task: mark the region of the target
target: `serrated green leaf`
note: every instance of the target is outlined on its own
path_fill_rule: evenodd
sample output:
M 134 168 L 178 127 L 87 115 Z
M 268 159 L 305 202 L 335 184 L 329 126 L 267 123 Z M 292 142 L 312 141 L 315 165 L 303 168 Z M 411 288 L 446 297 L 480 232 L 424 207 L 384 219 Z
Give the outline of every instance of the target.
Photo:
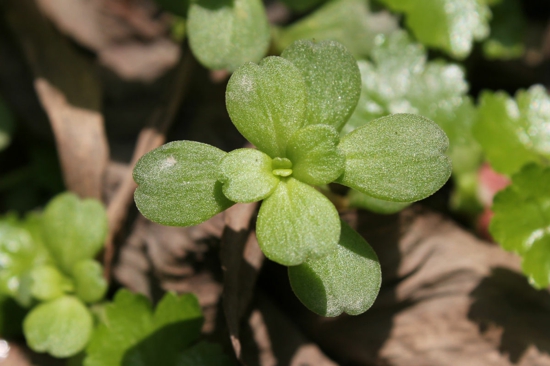
M 325 124 L 333 127 L 339 131 L 348 120 L 356 106 L 361 92 L 361 78 L 356 61 L 346 48 L 340 43 L 333 41 L 316 42 L 303 40 L 292 43 L 282 54 L 282 57 L 291 61 L 301 72 L 305 80 L 307 91 L 307 103 L 306 116 L 308 124 Z
M 398 202 L 411 202 L 425 198 L 439 189 L 448 179 L 451 173 L 451 163 L 445 153 L 448 146 L 448 140 L 444 132 L 433 122 L 423 117 L 409 114 L 396 114 L 371 121 L 366 125 L 355 130 L 342 138 L 339 147 L 344 153 L 346 157 L 345 172 L 337 181 L 343 184 L 375 198 Z
M 33 268 L 50 262 L 48 254 L 39 240 L 39 235 L 33 227 L 33 223 L 26 224 L 30 220 L 20 221 L 15 217 L 11 218 L 10 216 L 0 219 L 0 293 L 5 294 L 13 298 L 21 305 L 25 307 L 30 306 L 32 298 L 31 293 L 32 280 L 31 277 L 31 272 Z M 29 227 L 30 231 L 25 227 Z
M 364 209 L 380 214 L 391 214 L 396 213 L 411 205 L 411 203 L 407 202 L 397 202 L 381 200 L 367 195 L 352 189 L 347 195 L 349 202 L 349 206 L 353 208 L 359 208 Z
M 159 303 L 154 314 L 148 301 L 144 296 L 130 293 L 126 290 L 120 290 L 116 295 L 113 303 L 108 305 L 105 309 L 105 320 L 97 328 L 87 349 L 87 356 L 84 362 L 84 366 L 155 365 L 175 365 L 180 352 L 198 338 L 203 320 L 198 302 L 194 295 L 188 294 L 180 297 L 168 292 Z
M 375 301 L 381 286 L 381 268 L 376 254 L 367 242 L 342 220 L 340 238 L 337 250 L 327 256 L 314 260 L 309 260 L 299 266 L 289 267 L 288 271 L 291 285 L 294 292 L 303 304 L 317 314 L 329 317 L 337 316 L 344 312 L 350 315 L 358 315 L 369 309 Z
M 43 214 L 42 227 L 45 245 L 60 269 L 69 275 L 75 263 L 84 259 L 93 258 L 102 248 L 107 232 L 107 218 L 105 209 L 100 202 L 92 199 L 81 200 L 75 195 L 71 193 L 64 193 L 57 196 L 48 203 Z
M 189 7 L 187 27 L 190 47 L 193 53 L 202 64 L 211 69 L 225 69 L 233 71 L 246 62 L 257 62 L 266 54 L 270 39 L 270 31 L 264 7 L 260 0 L 194 0 Z
M 491 233 L 504 249 L 522 254 L 528 251 L 536 240 L 549 234 L 550 222 L 550 185 L 550 168 L 545 168 L 533 164 L 525 167 L 512 177 L 512 184 L 495 196 L 492 208 L 494 215 L 489 228 Z
M 0 97 L 0 151 L 4 150 L 10 143 L 14 128 L 14 118 L 4 101 Z
M 398 28 L 397 19 L 386 12 L 378 14 L 369 12 L 368 2 L 362 0 L 334 0 L 328 2 L 311 14 L 286 27 L 276 29 L 274 33 L 274 45 L 281 52 L 295 41 L 303 39 L 330 40 L 342 43 L 356 57 L 368 56 L 374 44 L 374 40 L 377 34 L 391 32 Z M 294 4 L 298 3 L 294 0 L 285 0 Z
M 526 22 L 523 14 L 520 0 L 504 0 L 495 5 L 491 10 L 493 16 L 490 25 L 491 32 L 489 38 L 483 43 L 483 50 L 486 57 L 491 60 L 497 59 L 504 60 L 508 60 L 518 58 L 523 55 L 525 48 L 523 42 L 525 35 Z
M 222 191 L 222 183 L 218 181 L 220 160 L 228 154 L 210 145 L 192 141 L 175 141 L 166 144 L 144 155 L 135 166 L 133 174 L 138 187 L 134 195 L 135 202 L 141 213 L 149 220 L 166 225 L 177 226 L 188 226 L 200 223 L 230 207 L 233 203 L 226 198 Z
M 76 298 L 69 296 L 65 296 L 39 305 L 32 310 L 25 319 L 23 325 L 25 337 L 30 348 L 37 352 L 46 352 L 55 357 L 62 358 L 72 356 L 83 350 L 90 338 L 93 328 L 93 320 L 91 315 L 87 308 Z
M 255 202 L 261 200 L 272 194 L 280 180 L 273 173 L 272 160 L 268 155 L 258 150 L 245 148 L 232 151 L 223 158 L 220 164 L 220 180 L 223 184 L 223 193 L 231 200 L 237 202 Z
M 338 132 L 330 126 L 324 125 L 310 125 L 296 132 L 289 141 L 287 148 L 287 156 L 292 163 L 293 177 L 303 182 L 313 185 L 322 185 L 330 183 L 337 179 L 344 172 L 344 154 L 338 150 L 339 136 Z
M 230 366 L 236 364 L 223 352 L 221 345 L 204 342 L 201 342 L 184 351 L 179 357 L 176 366 Z
M 62 273 L 55 267 L 51 265 L 42 265 L 32 269 L 31 274 L 32 283 L 31 288 L 31 292 L 34 298 L 43 301 L 55 300 L 54 299 L 61 297 L 74 289 L 74 287 L 71 280 Z
M 545 88 L 537 84 L 526 91 L 521 89 L 516 95 L 516 100 L 511 99 L 505 92 L 494 93 L 487 91 L 480 96 L 478 119 L 473 128 L 474 135 L 482 146 L 488 160 L 493 168 L 500 173 L 511 174 L 517 171 L 524 165 L 530 162 L 543 163 L 544 159 L 550 159 L 550 98 L 547 94 Z
M 109 285 L 103 276 L 103 268 L 99 262 L 90 259 L 80 261 L 73 266 L 72 274 L 75 284 L 76 295 L 83 301 L 86 303 L 93 303 L 103 299 Z
M 281 180 L 273 194 L 264 200 L 259 211 L 256 228 L 258 242 L 264 254 L 270 259 L 278 263 L 289 266 L 300 264 L 309 258 L 319 258 L 335 250 L 340 233 L 340 223 L 338 213 L 332 203 L 323 195 L 310 186 L 292 178 Z
M 421 1 L 413 0 L 381 0 L 393 10 L 407 14 L 405 20 L 407 25 L 412 31 L 417 39 L 425 45 L 441 49 L 447 52 L 454 57 L 462 59 L 469 55 L 474 41 L 478 41 L 487 37 L 489 33 L 488 21 L 492 15 L 484 0 L 425 0 Z
M 226 106 L 232 121 L 242 135 L 259 149 L 273 158 L 284 157 L 287 142 L 294 133 L 305 125 L 306 99 L 306 84 L 299 69 L 295 67 L 293 63 L 281 57 L 267 57 L 258 65 L 250 63 L 239 68 L 231 77 L 228 84 L 226 94 Z

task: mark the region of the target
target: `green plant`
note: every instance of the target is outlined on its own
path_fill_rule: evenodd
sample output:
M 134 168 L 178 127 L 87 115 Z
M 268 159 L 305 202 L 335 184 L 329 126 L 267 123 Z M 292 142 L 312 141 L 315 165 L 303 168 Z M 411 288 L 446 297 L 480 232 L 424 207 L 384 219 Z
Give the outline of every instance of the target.
M 360 74 L 355 60 L 341 44 L 331 41 L 318 42 L 298 41 L 286 49 L 280 57 L 268 57 L 258 65 L 250 63 L 244 65 L 233 74 L 227 86 L 226 103 L 230 117 L 236 127 L 257 149 L 240 149 L 227 153 L 209 145 L 191 141 L 177 141 L 169 143 L 143 156 L 134 168 L 134 178 L 138 185 L 135 195 L 136 204 L 145 217 L 162 224 L 185 226 L 197 224 L 228 208 L 235 202 L 253 202 L 263 200 L 258 216 L 256 231 L 260 247 L 269 259 L 289 267 L 290 280 L 297 297 L 313 311 L 326 316 L 335 316 L 341 313 L 358 314 L 367 310 L 376 298 L 381 280 L 378 260 L 369 245 L 340 219 L 334 205 L 322 194 L 312 187 L 337 182 L 379 199 L 398 202 L 411 202 L 430 196 L 447 181 L 451 171 L 450 159 L 444 154 L 449 143 L 445 133 L 432 121 L 416 115 L 400 114 L 376 119 L 340 138 L 339 134 L 355 108 L 360 95 Z

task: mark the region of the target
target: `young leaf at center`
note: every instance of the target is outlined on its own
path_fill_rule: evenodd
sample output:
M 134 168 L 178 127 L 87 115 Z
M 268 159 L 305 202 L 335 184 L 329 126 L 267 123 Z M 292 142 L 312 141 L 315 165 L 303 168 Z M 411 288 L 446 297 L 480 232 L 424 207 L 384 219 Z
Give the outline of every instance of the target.
M 289 267 L 288 271 L 291 285 L 296 295 L 309 309 L 322 316 L 333 317 L 345 312 L 350 315 L 357 315 L 363 313 L 371 307 L 377 297 L 381 284 L 381 268 L 376 254 L 367 242 L 347 224 L 342 221 L 340 238 L 338 249 L 332 253 L 320 259 L 309 260 L 298 266 Z
M 340 230 L 340 222 L 338 214 L 333 204 L 323 195 L 312 187 L 293 178 L 281 179 L 281 181 L 272 195 L 265 199 L 259 211 L 256 229 L 259 245 L 266 256 L 270 259 L 281 264 L 289 266 L 299 264 L 310 258 L 319 258 L 335 250 L 338 242 Z
M 451 165 L 450 160 L 445 154 L 448 147 L 448 138 L 437 124 L 421 116 L 409 114 L 397 114 L 374 120 L 350 133 L 342 138 L 339 147 L 346 156 L 345 173 L 337 180 L 343 184 L 375 198 L 399 202 L 413 202 L 427 197 L 439 189 L 448 179 L 451 173 Z

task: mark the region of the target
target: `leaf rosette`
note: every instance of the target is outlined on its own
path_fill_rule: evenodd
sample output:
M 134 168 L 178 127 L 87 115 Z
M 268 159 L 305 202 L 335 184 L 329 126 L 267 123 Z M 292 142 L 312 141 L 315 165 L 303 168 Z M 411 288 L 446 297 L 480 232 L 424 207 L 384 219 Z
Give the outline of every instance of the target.
M 333 41 L 297 41 L 285 50 L 280 57 L 267 57 L 258 64 L 248 63 L 239 68 L 230 78 L 226 93 L 226 104 L 231 120 L 242 135 L 257 148 L 240 149 L 227 153 L 210 146 L 190 141 L 172 142 L 145 155 L 135 166 L 134 177 L 138 185 L 135 195 L 136 204 L 144 216 L 162 224 L 183 226 L 197 224 L 224 210 L 235 202 L 254 202 L 263 200 L 258 216 L 256 231 L 260 247 L 268 258 L 286 266 L 311 265 L 321 272 L 321 268 L 342 269 L 338 262 L 346 255 L 341 248 L 350 242 L 373 251 L 365 240 L 349 239 L 348 230 L 343 231 L 337 210 L 330 200 L 314 187 L 336 182 L 353 188 L 374 198 L 398 202 L 411 202 L 430 196 L 448 180 L 451 170 L 449 158 L 444 154 L 449 144 L 446 135 L 434 122 L 416 115 L 400 114 L 377 119 L 340 138 L 340 132 L 354 111 L 361 92 L 361 78 L 356 61 L 343 45 Z M 317 298 L 321 302 L 332 302 L 321 306 L 311 306 L 311 297 L 298 295 L 311 310 L 332 317 L 343 310 L 353 315 L 365 311 L 373 302 L 355 309 L 344 303 L 356 296 L 363 283 L 374 300 L 379 290 L 380 270 L 364 271 L 350 271 L 346 281 L 356 281 L 358 285 L 331 292 L 331 296 Z M 375 267 L 379 269 L 377 258 L 369 255 Z M 296 276 L 307 281 L 307 276 Z M 365 262 L 357 259 L 358 266 Z

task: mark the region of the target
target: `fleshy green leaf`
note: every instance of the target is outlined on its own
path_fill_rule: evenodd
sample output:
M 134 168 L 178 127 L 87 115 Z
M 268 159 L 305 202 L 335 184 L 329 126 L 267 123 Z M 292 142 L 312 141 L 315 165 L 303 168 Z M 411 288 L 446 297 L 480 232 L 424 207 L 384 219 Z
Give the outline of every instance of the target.
M 423 117 L 409 114 L 397 114 L 373 120 L 366 125 L 355 130 L 342 138 L 339 146 L 346 156 L 345 173 L 337 180 L 341 183 L 373 197 L 385 200 L 400 202 L 411 202 L 425 198 L 439 189 L 448 179 L 451 173 L 451 163 L 445 153 L 448 146 L 448 140 L 444 132 L 433 122 Z
M 371 307 L 377 297 L 381 284 L 381 268 L 376 254 L 367 242 L 357 233 L 344 222 L 342 221 L 340 239 L 338 249 L 332 253 L 322 258 L 314 260 L 309 260 L 302 264 L 288 269 L 291 286 L 296 295 L 304 305 L 317 314 L 329 317 L 337 316 L 344 312 L 350 315 L 357 315 L 363 313 Z
M 533 164 L 525 167 L 512 177 L 512 184 L 495 196 L 492 208 L 494 214 L 489 229 L 495 239 L 504 249 L 518 253 L 524 258 L 523 265 L 524 272 L 529 275 L 532 282 L 537 288 L 547 287 L 550 283 L 550 247 L 547 243 L 550 239 L 550 168 L 545 168 Z
M 332 41 L 315 42 L 304 40 L 295 42 L 286 49 L 281 56 L 289 60 L 301 71 L 306 83 L 307 93 L 307 124 L 325 124 L 333 127 L 339 131 L 350 117 L 359 99 L 361 91 L 361 79 L 356 60 L 342 44 Z
M 87 303 L 93 303 L 102 299 L 107 290 L 108 286 L 107 282 L 103 276 L 103 268 L 100 263 L 91 259 L 80 261 L 73 267 L 72 273 L 75 283 L 76 295 L 83 301 Z
M 319 258 L 335 250 L 340 233 L 340 223 L 338 213 L 332 203 L 323 195 L 310 186 L 292 178 L 281 180 L 273 194 L 263 201 L 259 213 L 256 228 L 259 245 L 266 256 L 270 259 L 281 264 L 289 266 L 300 264 L 309 258 Z
M 223 193 L 231 200 L 237 202 L 255 202 L 263 199 L 270 195 L 275 189 L 280 180 L 273 173 L 272 160 L 269 156 L 258 150 L 245 148 L 232 151 L 223 158 L 220 165 L 220 180 L 223 184 Z
M 80 200 L 77 196 L 71 193 L 65 193 L 57 196 L 48 203 L 43 214 L 42 229 L 44 236 L 44 243 L 61 270 L 69 275 L 75 263 L 84 259 L 93 258 L 102 248 L 107 232 L 107 221 L 106 212 L 102 204 L 98 201 L 91 199 Z
M 98 326 L 87 349 L 87 356 L 84 362 L 84 366 L 155 365 L 175 365 L 180 352 L 187 347 L 199 337 L 203 319 L 201 313 L 200 307 L 195 296 L 191 294 L 179 296 L 168 292 L 159 303 L 154 314 L 148 301 L 144 296 L 130 293 L 126 290 L 120 290 L 116 295 L 113 303 L 108 305 L 105 310 L 105 321 Z
M 381 0 L 393 10 L 406 13 L 406 23 L 419 41 L 428 46 L 442 49 L 457 58 L 465 58 L 471 51 L 473 42 L 481 40 L 487 37 L 489 33 L 488 21 L 492 15 L 484 0 Z
M 90 338 L 93 328 L 93 320 L 91 315 L 87 308 L 76 298 L 69 296 L 65 296 L 55 300 L 39 305 L 32 310 L 25 319 L 23 325 L 25 337 L 30 348 L 37 352 L 47 352 L 53 356 L 61 358 L 72 356 L 83 350 Z
M 72 291 L 74 287 L 70 279 L 63 275 L 56 267 L 49 265 L 42 265 L 33 269 L 31 273 L 32 283 L 31 290 L 32 296 L 39 300 L 44 301 L 53 300 L 62 296 L 66 293 Z
M 231 366 L 235 364 L 225 353 L 224 355 L 221 345 L 204 342 L 201 342 L 196 345 L 184 351 L 179 357 L 176 366 Z
M 339 136 L 338 132 L 330 126 L 324 125 L 310 125 L 296 132 L 289 141 L 286 154 L 292 163 L 293 177 L 303 182 L 313 185 L 323 185 L 334 181 L 343 173 L 344 167 L 344 156 L 342 152 L 338 150 Z
M 349 206 L 355 208 L 359 208 L 364 209 L 380 214 L 391 214 L 396 213 L 411 205 L 411 203 L 407 202 L 397 202 L 381 200 L 367 195 L 360 192 L 352 189 L 348 194 Z
M 374 45 L 374 40 L 377 34 L 384 33 L 389 33 L 397 29 L 398 25 L 395 17 L 386 12 L 371 13 L 367 2 L 363 0 L 334 0 L 328 2 L 311 14 L 284 28 L 277 28 L 274 34 L 274 45 L 281 52 L 295 41 L 303 39 L 330 40 L 342 43 L 356 57 L 363 57 L 368 55 Z M 294 4 L 296 0 L 285 0 Z
M 521 0 L 503 0 L 491 9 L 493 15 L 490 26 L 491 31 L 489 38 L 483 43 L 483 49 L 485 56 L 489 59 L 495 59 L 506 60 L 518 58 L 522 56 L 525 48 L 523 42 L 525 36 L 526 22 L 522 12 Z
M 546 159 L 550 159 L 550 98 L 547 94 L 545 88 L 539 85 L 535 85 L 526 91 L 521 89 L 516 95 L 516 100 L 509 98 L 507 94 L 503 92 L 494 93 L 487 91 L 482 94 L 480 98 L 478 119 L 473 128 L 474 134 L 482 146 L 488 160 L 493 168 L 500 173 L 511 174 L 517 171 L 524 165 L 530 162 L 542 162 Z
M 222 191 L 222 183 L 218 181 L 220 160 L 228 154 L 210 145 L 192 141 L 175 141 L 166 144 L 146 154 L 139 160 L 134 169 L 134 179 L 138 185 L 134 197 L 137 207 L 144 216 L 152 221 L 166 225 L 177 226 L 188 226 L 200 223 L 230 207 L 233 203 L 226 198 Z
M 247 62 L 257 62 L 266 54 L 270 39 L 270 31 L 264 7 L 260 0 L 196 0 L 191 2 L 189 9 L 187 26 L 190 46 L 193 53 L 202 64 L 211 69 L 226 69 L 232 71 Z
M 242 135 L 259 149 L 273 158 L 284 157 L 287 142 L 296 131 L 305 125 L 306 99 L 306 85 L 301 73 L 292 62 L 280 57 L 267 57 L 258 65 L 250 63 L 239 68 L 231 77 L 228 84 L 226 94 L 226 106 L 232 121 Z
M 0 292 L 14 298 L 19 304 L 25 307 L 30 306 L 32 298 L 31 293 L 32 280 L 31 277 L 31 272 L 33 268 L 49 262 L 50 259 L 45 249 L 39 239 L 37 234 L 30 231 L 26 228 L 26 221 L 20 222 L 14 217 L 8 217 L 0 219 Z M 37 235 L 36 239 L 33 237 Z

